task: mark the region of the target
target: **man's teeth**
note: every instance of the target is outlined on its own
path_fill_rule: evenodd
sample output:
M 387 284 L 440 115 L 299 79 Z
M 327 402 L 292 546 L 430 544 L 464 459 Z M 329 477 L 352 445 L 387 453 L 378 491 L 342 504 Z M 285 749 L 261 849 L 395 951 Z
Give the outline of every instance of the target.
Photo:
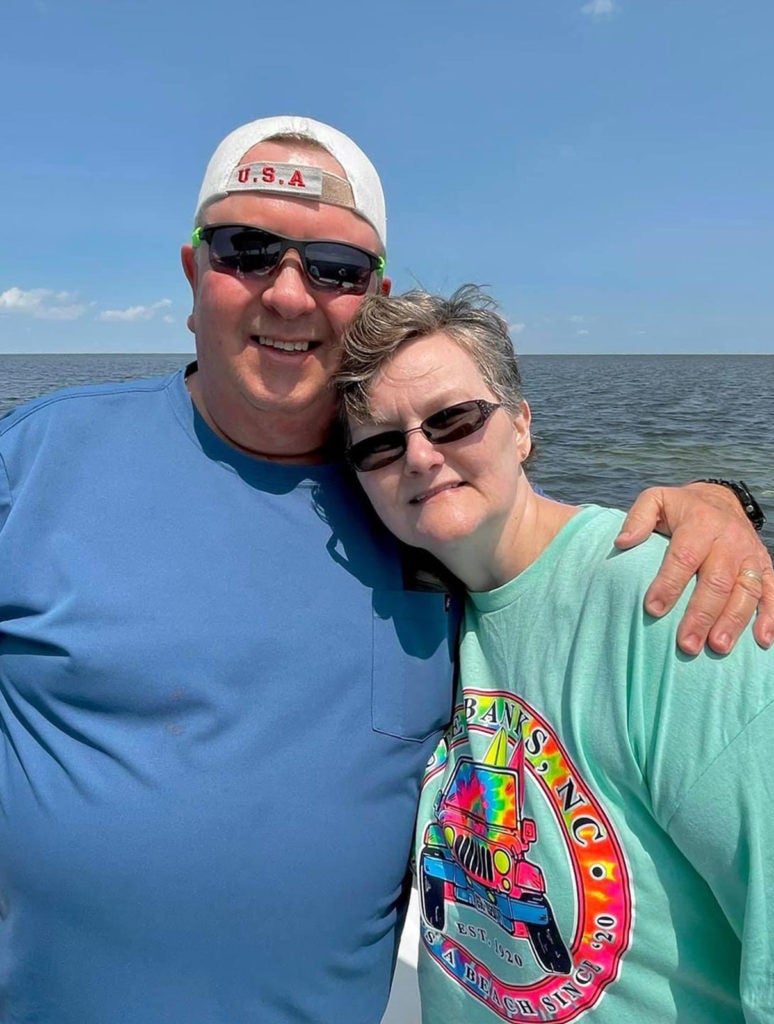
M 308 351 L 310 343 L 305 341 L 291 342 L 287 342 L 270 338 L 259 336 L 258 341 L 260 345 L 290 352 L 295 351 L 303 352 Z

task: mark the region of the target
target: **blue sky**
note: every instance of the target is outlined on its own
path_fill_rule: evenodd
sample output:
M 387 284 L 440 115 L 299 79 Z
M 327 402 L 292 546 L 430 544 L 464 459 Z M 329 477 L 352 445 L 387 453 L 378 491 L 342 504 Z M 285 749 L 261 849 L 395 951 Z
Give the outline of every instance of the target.
M 309 114 L 345 130 L 366 150 L 382 173 L 388 204 L 388 265 L 397 291 L 417 284 L 442 292 L 468 280 L 488 285 L 512 323 L 515 345 L 521 352 L 774 352 L 774 314 L 771 299 L 774 232 L 773 3 L 763 0 L 400 0 L 380 5 L 282 0 L 217 4 L 188 0 L 4 0 L 0 23 L 0 85 L 4 99 L 0 192 L 4 230 L 0 251 L 0 352 L 103 351 L 186 352 L 193 347 L 184 323 L 191 303 L 178 262 L 206 161 L 220 138 L 239 123 L 274 113 Z

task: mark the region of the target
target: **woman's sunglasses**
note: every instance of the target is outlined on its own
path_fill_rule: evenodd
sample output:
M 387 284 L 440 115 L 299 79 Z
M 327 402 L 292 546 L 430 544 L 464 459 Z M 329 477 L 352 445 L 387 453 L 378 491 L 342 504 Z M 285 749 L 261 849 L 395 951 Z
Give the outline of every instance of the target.
M 215 271 L 242 276 L 266 276 L 277 268 L 285 253 L 291 249 L 299 254 L 307 277 L 315 288 L 343 291 L 355 295 L 366 294 L 373 272 L 384 273 L 385 258 L 353 245 L 331 240 L 303 240 L 290 238 L 256 227 L 241 225 L 213 225 L 197 227 L 193 233 L 192 242 L 195 249 L 204 241 L 208 246 L 210 267 Z
M 407 452 L 407 435 L 420 430 L 433 445 L 442 445 L 463 439 L 480 430 L 494 411 L 501 407 L 501 403 L 492 403 L 485 400 L 477 399 L 459 403 L 443 409 L 427 417 L 419 426 L 406 431 L 392 430 L 373 435 L 348 446 L 345 453 L 347 460 L 355 470 L 362 473 L 383 468 L 400 459 Z

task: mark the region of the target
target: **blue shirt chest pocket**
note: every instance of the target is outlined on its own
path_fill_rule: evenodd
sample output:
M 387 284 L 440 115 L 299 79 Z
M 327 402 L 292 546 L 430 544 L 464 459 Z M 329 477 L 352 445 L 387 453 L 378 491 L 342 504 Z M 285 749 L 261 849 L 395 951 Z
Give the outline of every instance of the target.
M 453 609 L 447 610 L 448 597 L 445 593 L 406 591 L 376 591 L 373 600 L 372 724 L 375 731 L 410 741 L 422 742 L 445 728 L 451 717 L 457 615 Z

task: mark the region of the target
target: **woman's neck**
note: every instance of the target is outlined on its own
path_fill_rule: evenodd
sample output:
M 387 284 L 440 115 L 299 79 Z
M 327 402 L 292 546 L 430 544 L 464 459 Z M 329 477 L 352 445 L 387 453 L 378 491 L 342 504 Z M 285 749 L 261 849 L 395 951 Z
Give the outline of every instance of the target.
M 455 546 L 454 550 L 436 552 L 437 556 L 454 572 L 470 591 L 488 591 L 501 586 L 518 576 L 542 554 L 569 520 L 579 511 L 578 507 L 561 503 L 535 493 L 531 487 L 527 487 L 503 527 L 496 536 L 482 538 L 473 536 Z

